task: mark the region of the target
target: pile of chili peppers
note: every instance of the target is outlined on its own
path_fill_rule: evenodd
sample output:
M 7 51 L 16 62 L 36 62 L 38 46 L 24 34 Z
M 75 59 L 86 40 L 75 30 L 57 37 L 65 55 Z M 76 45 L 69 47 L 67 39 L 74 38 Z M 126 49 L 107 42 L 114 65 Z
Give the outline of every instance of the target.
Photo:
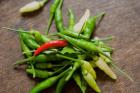
M 64 87 L 66 83 L 67 83 L 71 80 L 74 80 L 77 85 L 80 89 L 82 93 L 86 93 L 87 86 L 89 86 L 94 90 L 97 92 L 101 92 L 100 88 L 96 82 L 97 77 L 95 68 L 99 68 L 101 70 L 112 79 L 116 80 L 117 78 L 116 74 L 112 71 L 110 67 L 111 65 L 115 67 L 111 56 L 113 49 L 106 44 L 104 42 L 111 38 L 109 37 L 101 39 L 96 37 L 92 38 L 93 33 L 95 30 L 97 24 L 102 18 L 105 14 L 106 13 L 101 13 L 95 16 L 90 16 L 85 20 L 83 25 L 79 25 L 80 31 L 75 31 L 76 29 L 75 24 L 76 26 L 75 20 L 75 16 L 71 8 L 68 10 L 69 20 L 69 24 L 66 28 L 63 23 L 62 12 L 62 6 L 63 0 L 54 0 L 54 2 L 51 6 L 50 11 L 50 16 L 46 32 L 47 35 L 50 30 L 50 27 L 52 23 L 53 20 L 55 20 L 55 24 L 57 29 L 57 33 L 54 35 L 58 37 L 57 38 L 52 36 L 44 35 L 34 29 L 27 31 L 21 28 L 14 31 L 18 31 L 20 40 L 21 46 L 22 51 L 25 57 L 25 59 L 17 61 L 14 65 L 16 67 L 22 65 L 26 65 L 26 72 L 34 78 L 40 78 L 44 80 L 31 89 L 29 93 L 39 93 L 45 89 L 46 89 L 56 84 L 56 93 L 62 93 Z M 29 8 L 31 10 L 27 12 L 31 12 L 38 9 L 34 5 L 36 4 L 31 4 L 31 7 L 29 3 L 27 8 L 22 8 L 22 12 Z M 131 79 L 127 74 L 123 72 L 119 69 L 119 70 Z M 7 28 L 7 29 L 14 30 L 14 29 Z M 44 0 L 44 4 L 47 0 Z

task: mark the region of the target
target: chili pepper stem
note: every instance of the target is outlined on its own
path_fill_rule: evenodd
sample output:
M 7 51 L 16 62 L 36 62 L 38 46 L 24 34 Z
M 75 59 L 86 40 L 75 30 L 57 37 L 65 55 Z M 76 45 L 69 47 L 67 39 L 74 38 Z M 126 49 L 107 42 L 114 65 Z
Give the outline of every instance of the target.
M 52 22 L 54 16 L 50 16 L 49 20 L 48 21 L 48 25 L 45 32 L 46 32 L 46 35 L 48 35 Z
M 7 27 L 3 27 L 1 28 L 5 29 L 18 32 L 23 32 L 28 33 L 30 32 L 24 31 L 23 31 L 11 28 Z
M 34 67 L 35 66 L 31 63 L 30 62 L 31 68 L 33 71 L 33 78 L 37 77 L 36 76 L 36 73 Z
M 99 39 L 102 41 L 108 41 L 113 39 L 115 37 L 113 36 L 109 36 L 107 37 Z
M 105 12 L 103 12 L 99 14 L 95 17 L 98 19 L 102 19 L 105 15 Z
M 66 59 L 73 61 L 79 61 L 79 60 L 66 56 L 59 54 L 56 55 L 56 56 Z
M 114 68 L 119 72 L 129 79 L 131 82 L 135 82 L 134 81 L 128 74 L 123 71 L 117 66 L 113 63 L 112 62 L 110 63 L 113 68 Z
M 25 64 L 29 61 L 33 60 L 34 59 L 34 55 L 33 57 L 29 57 L 29 58 L 18 61 L 12 65 L 15 65 L 13 66 Z
M 66 65 L 62 67 L 53 73 L 53 75 L 54 75 L 62 71 L 63 71 L 66 66 Z
M 43 5 L 49 0 L 43 0 L 39 2 L 42 4 Z
M 114 39 L 114 36 L 106 36 L 108 37 L 100 38 L 96 37 L 93 39 L 91 39 L 91 42 L 93 42 L 97 40 L 104 41 L 102 42 L 108 41 Z
M 31 50 L 33 51 L 26 52 L 22 52 L 22 54 L 25 54 L 31 52 L 32 53 L 36 50 Z

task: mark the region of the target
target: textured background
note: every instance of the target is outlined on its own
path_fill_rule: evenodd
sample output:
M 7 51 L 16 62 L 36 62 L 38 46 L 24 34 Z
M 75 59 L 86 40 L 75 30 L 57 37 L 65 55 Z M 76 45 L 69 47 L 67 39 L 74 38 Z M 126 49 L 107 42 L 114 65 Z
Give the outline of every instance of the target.
M 67 25 L 67 8 L 72 8 L 75 12 L 77 21 L 83 14 L 88 7 L 91 11 L 92 15 L 100 12 L 105 11 L 107 14 L 96 31 L 96 35 L 100 37 L 104 37 L 110 35 L 116 36 L 114 37 L 116 38 L 109 42 L 109 43 L 114 49 L 113 57 L 116 64 L 123 69 L 134 79 L 133 83 L 121 75 L 119 75 L 117 80 L 114 82 L 111 80 L 100 71 L 99 72 L 97 81 L 103 93 L 140 93 L 140 73 L 139 75 L 140 67 L 140 12 L 140 0 L 64 0 L 63 11 L 65 25 Z M 0 29 L 0 93 L 27 93 L 35 85 L 35 81 L 29 78 L 23 70 L 14 70 L 11 65 L 17 60 L 22 59 L 21 53 L 19 45 L 18 34 L 15 32 L 9 32 L 3 29 Z M 53 0 L 50 0 L 46 6 L 40 11 L 32 14 L 29 16 L 21 16 L 18 11 L 20 7 L 33 0 L 0 0 L 0 27 L 5 26 L 13 28 L 22 27 L 27 29 L 32 27 L 42 32 L 42 33 L 46 26 L 49 13 L 49 7 Z M 68 84 L 67 84 L 64 90 L 64 93 L 80 93 L 79 89 L 72 81 Z M 54 93 L 55 87 L 47 89 L 45 93 Z M 87 93 L 96 93 L 92 89 L 88 88 Z M 53 25 L 50 31 L 55 31 L 55 25 Z

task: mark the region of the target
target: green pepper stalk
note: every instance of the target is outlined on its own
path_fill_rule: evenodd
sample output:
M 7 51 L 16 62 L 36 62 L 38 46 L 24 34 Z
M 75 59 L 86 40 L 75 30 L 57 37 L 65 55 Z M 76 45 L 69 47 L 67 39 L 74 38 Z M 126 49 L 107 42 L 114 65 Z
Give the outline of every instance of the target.
M 133 77 L 131 77 L 125 72 L 121 69 L 114 63 L 113 64 L 112 60 L 109 59 L 105 56 L 101 54 L 99 54 L 102 59 L 104 59 L 105 62 L 110 65 L 115 69 L 116 69 L 117 73 L 118 71 L 120 75 L 121 74 L 128 78 L 131 82 L 135 81 L 131 78 Z
M 26 13 L 33 12 L 37 10 L 38 10 L 44 6 L 44 4 L 49 0 L 43 0 L 41 1 L 34 1 L 27 4 L 21 8 L 20 7 L 20 11 L 19 9 L 20 13 Z

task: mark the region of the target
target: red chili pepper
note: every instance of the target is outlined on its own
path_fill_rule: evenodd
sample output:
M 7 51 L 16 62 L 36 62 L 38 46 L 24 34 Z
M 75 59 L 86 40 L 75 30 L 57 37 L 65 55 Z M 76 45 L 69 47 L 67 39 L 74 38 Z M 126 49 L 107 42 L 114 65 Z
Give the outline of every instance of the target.
M 36 50 L 35 49 L 34 56 L 35 56 L 39 54 L 39 53 L 52 47 L 64 47 L 68 45 L 66 44 L 68 44 L 66 40 L 56 40 L 54 41 L 50 41 L 42 45 Z

